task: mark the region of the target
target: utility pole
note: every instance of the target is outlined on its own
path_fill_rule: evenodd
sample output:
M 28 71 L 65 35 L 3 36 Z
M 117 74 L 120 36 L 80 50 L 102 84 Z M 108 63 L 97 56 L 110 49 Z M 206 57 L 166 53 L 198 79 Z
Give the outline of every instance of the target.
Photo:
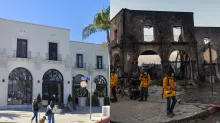
M 212 76 L 213 78 L 212 71 L 212 57 L 211 46 L 211 42 L 209 42 L 209 54 L 210 58 L 209 56 L 210 60 L 210 65 L 209 63 L 210 71 L 211 81 L 211 85 L 212 87 L 211 86 L 212 90 L 212 101 L 213 99 L 213 80 Z

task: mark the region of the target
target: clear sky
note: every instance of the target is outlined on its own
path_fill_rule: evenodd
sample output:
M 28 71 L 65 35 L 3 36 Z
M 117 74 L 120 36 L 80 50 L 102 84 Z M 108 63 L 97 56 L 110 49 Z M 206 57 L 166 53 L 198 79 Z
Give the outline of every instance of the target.
M 110 5 L 111 9 L 110 18 L 112 18 L 123 8 L 131 9 L 136 10 L 147 10 L 168 11 L 174 11 L 193 12 L 194 14 L 194 25 L 197 26 L 209 26 L 220 27 L 220 18 L 219 14 L 220 10 L 220 0 L 110 0 Z M 159 56 L 140 56 L 138 61 L 140 66 L 143 62 L 146 63 L 160 63 L 160 61 L 161 61 Z M 177 52 L 171 54 L 170 59 L 174 60 Z
M 109 6 L 110 1 L 108 0 L 0 0 L 0 18 L 8 19 L 39 24 L 58 27 L 67 28 L 71 30 L 71 35 L 70 39 L 76 41 L 82 41 L 82 31 L 84 27 L 93 22 L 93 18 L 96 13 L 101 11 L 102 7 L 107 8 L 107 6 Z M 101 32 L 103 33 L 98 33 L 90 36 L 89 38 L 85 40 L 86 42 L 101 43 L 105 41 L 106 41 L 106 36 L 105 32 Z

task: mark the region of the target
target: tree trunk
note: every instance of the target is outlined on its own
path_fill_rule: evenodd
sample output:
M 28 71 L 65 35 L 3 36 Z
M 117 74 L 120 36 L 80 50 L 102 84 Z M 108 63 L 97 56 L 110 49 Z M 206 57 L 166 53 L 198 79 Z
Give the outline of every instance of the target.
M 112 57 L 111 48 L 109 44 L 110 44 L 110 37 L 109 30 L 106 30 L 107 42 L 108 49 L 109 57 L 109 66 L 110 68 Z

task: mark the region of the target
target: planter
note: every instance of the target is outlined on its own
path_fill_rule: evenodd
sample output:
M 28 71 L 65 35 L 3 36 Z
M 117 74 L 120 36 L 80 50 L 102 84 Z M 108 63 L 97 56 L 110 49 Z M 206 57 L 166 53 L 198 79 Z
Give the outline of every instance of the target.
M 78 97 L 78 105 L 81 106 L 86 106 L 86 97 Z
M 104 97 L 98 97 L 100 106 L 104 106 Z

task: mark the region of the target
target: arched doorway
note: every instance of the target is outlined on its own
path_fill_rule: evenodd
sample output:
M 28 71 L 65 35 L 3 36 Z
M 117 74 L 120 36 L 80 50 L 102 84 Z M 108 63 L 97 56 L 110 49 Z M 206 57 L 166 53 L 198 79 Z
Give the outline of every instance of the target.
M 174 71 L 175 75 L 175 79 L 178 80 L 191 80 L 193 75 L 192 74 L 191 70 L 192 68 L 192 63 L 190 63 L 190 58 L 189 56 L 185 51 L 181 50 L 177 50 L 173 51 L 170 55 L 169 59 L 170 65 L 170 69 Z
M 58 70 L 54 69 L 50 69 L 46 71 L 43 76 L 42 91 L 42 98 L 43 100 L 47 100 L 49 105 L 50 101 L 54 101 L 56 103 L 63 103 L 63 77 L 62 75 Z
M 20 68 L 16 68 L 11 71 L 8 77 L 9 80 L 8 85 L 8 102 L 7 100 L 8 105 L 20 105 L 31 104 L 32 102 L 32 93 L 33 83 L 33 79 L 31 74 L 27 69 L 19 67 Z
M 96 82 L 96 90 L 98 94 L 99 97 L 103 97 L 107 96 L 107 81 L 105 77 L 101 75 L 96 76 L 94 79 L 95 84 Z
M 143 52 L 139 55 L 138 60 L 138 71 L 140 75 L 140 72 L 144 72 L 147 71 L 150 75 L 151 79 L 155 81 L 153 82 L 157 82 L 159 83 L 161 79 L 162 75 L 161 74 L 162 68 L 161 63 L 161 59 L 157 52 L 150 50 L 148 50 Z
M 74 78 L 73 76 L 73 82 L 72 93 L 75 98 L 75 104 L 78 104 L 78 97 L 88 97 L 88 90 L 86 88 L 82 88 L 80 85 L 81 81 L 81 78 L 85 76 L 81 74 L 77 74 Z

